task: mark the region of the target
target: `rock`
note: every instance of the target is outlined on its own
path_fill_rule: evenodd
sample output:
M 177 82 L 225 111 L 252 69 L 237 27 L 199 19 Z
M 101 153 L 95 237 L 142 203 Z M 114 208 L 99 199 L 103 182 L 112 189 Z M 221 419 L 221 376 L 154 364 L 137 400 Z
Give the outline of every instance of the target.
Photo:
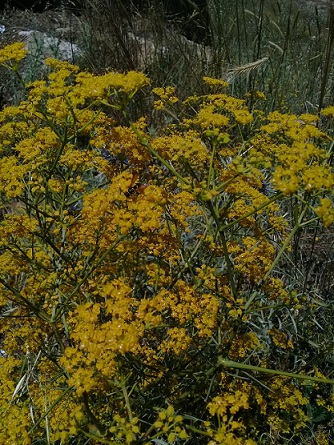
M 56 37 L 53 37 L 38 31 L 30 30 L 28 31 L 19 31 L 20 40 L 24 41 L 27 49 L 31 57 L 36 57 L 40 63 L 43 63 L 45 59 L 49 57 L 72 62 L 79 57 L 82 56 L 82 52 L 78 45 Z

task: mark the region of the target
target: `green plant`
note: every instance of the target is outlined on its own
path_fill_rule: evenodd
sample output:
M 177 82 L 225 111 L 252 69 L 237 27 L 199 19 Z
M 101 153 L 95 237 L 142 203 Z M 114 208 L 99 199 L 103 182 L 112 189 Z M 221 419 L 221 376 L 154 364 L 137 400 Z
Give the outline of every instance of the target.
M 285 276 L 278 273 L 284 257 L 292 259 L 295 235 L 321 221 L 327 228 L 334 222 L 334 211 L 331 200 L 334 178 L 330 162 L 331 139 L 315 125 L 318 116 L 250 112 L 245 101 L 226 94 L 227 83 L 218 79 L 204 78 L 209 94 L 179 100 L 173 87 L 152 89 L 156 97 L 154 105 L 161 126 L 150 133 L 144 115 L 134 120 L 129 105 L 140 90 L 149 90 L 149 78 L 138 72 L 93 75 L 67 63 L 49 59 L 49 78 L 26 85 L 27 98 L 15 107 L 7 107 L 0 113 L 0 195 L 2 205 L 11 209 L 0 223 L 0 290 L 2 347 L 5 352 L 0 359 L 0 419 L 11 427 L 0 432 L 2 443 L 95 443 L 116 444 L 181 443 L 238 445 L 299 443 L 305 438 L 317 406 L 325 422 L 321 432 L 329 444 L 329 424 L 334 402 L 330 389 L 334 382 L 324 361 L 321 368 L 303 362 L 305 347 L 297 332 L 290 330 L 304 309 L 314 313 L 318 309 L 308 295 L 285 283 Z M 19 63 L 25 54 L 22 44 L 15 44 L 0 51 L 0 62 L 20 78 Z M 333 107 L 321 111 L 330 119 L 333 115 Z

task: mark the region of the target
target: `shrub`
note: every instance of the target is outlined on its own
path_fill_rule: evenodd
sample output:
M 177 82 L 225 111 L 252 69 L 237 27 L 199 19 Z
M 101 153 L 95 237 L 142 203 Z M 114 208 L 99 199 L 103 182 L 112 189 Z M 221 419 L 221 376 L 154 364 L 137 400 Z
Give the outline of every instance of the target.
M 46 79 L 26 85 L 26 98 L 17 106 L 6 107 L 0 114 L 0 191 L 4 217 L 1 223 L 0 288 L 2 351 L 0 371 L 0 417 L 9 427 L 0 432 L 1 443 L 102 443 L 109 444 L 187 443 L 215 445 L 300 442 L 309 430 L 325 441 L 330 439 L 326 431 L 334 404 L 328 386 L 334 382 L 324 376 L 326 363 L 321 370 L 303 361 L 305 350 L 296 324 L 305 310 L 316 312 L 316 305 L 301 288 L 289 286 L 277 267 L 285 263 L 296 235 L 321 219 L 326 227 L 334 221 L 331 197 L 334 180 L 330 163 L 330 137 L 317 127 L 318 116 L 250 112 L 245 101 L 227 95 L 225 82 L 205 77 L 210 93 L 180 101 L 172 87 L 155 89 L 154 117 L 160 126 L 148 127 L 144 116 L 131 116 L 131 103 L 142 94 L 149 95 L 149 80 L 139 72 L 93 75 L 67 63 L 49 59 L 46 63 L 52 71 Z M 24 56 L 23 45 L 15 44 L 0 50 L 0 62 L 19 76 L 19 62 Z M 314 428 L 316 408 L 326 426 L 318 431 Z M 332 108 L 322 111 L 330 119 Z

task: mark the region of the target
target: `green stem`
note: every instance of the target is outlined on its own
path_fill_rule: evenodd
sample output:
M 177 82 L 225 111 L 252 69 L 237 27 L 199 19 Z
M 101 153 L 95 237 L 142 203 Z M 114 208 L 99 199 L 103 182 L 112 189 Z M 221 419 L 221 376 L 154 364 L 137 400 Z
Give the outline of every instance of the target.
M 1 278 L 0 279 L 0 284 L 1 284 L 13 294 L 23 305 L 29 309 L 39 318 L 44 321 L 49 322 L 50 322 L 50 319 L 48 315 L 43 311 L 39 309 L 32 303 L 21 294 L 18 290 L 11 286 L 11 285 Z
M 86 413 L 88 416 L 93 425 L 96 427 L 101 436 L 105 436 L 107 431 L 106 430 L 104 427 L 95 416 L 91 410 L 89 406 L 88 395 L 85 391 L 83 395 L 83 400 Z M 105 442 L 108 443 L 110 442 Z
M 67 393 L 73 389 L 72 387 L 67 387 L 63 392 L 50 406 L 46 411 L 45 414 L 36 421 L 33 426 L 28 432 L 29 436 L 39 425 L 48 415 L 53 409 Z
M 283 194 L 281 193 L 276 195 L 272 198 L 266 202 L 255 209 L 244 215 L 223 226 L 222 225 L 222 230 L 225 230 L 230 228 L 231 227 L 244 219 L 249 217 L 255 214 L 261 210 L 267 207 L 274 202 L 281 198 Z
M 124 445 L 124 442 L 117 442 L 113 440 L 109 440 L 104 438 L 100 436 L 97 436 L 93 434 L 87 432 L 81 429 L 78 429 L 78 431 L 84 435 L 86 437 L 93 440 L 95 444 L 96 443 L 101 443 L 111 445 Z
M 307 208 L 308 207 L 304 207 L 295 225 L 283 244 L 282 247 L 276 256 L 275 260 L 274 260 L 269 269 L 263 278 L 262 281 L 263 283 L 268 278 L 272 271 L 276 266 L 276 265 L 287 248 L 296 232 L 299 230 L 302 225 L 302 222 L 306 212 Z
M 197 433 L 201 435 L 208 436 L 210 435 L 207 431 L 201 430 L 190 425 L 187 425 L 186 428 L 191 431 L 195 433 Z
M 129 417 L 130 421 L 131 423 L 133 418 L 133 417 L 131 408 L 129 399 L 127 390 L 124 381 L 122 381 L 121 384 L 121 386 L 125 402 Z
M 214 219 L 216 223 L 217 227 L 217 231 L 219 234 L 221 241 L 224 255 L 226 263 L 227 271 L 229 279 L 231 286 L 231 291 L 233 296 L 235 297 L 237 292 L 236 291 L 234 272 L 231 260 L 230 259 L 228 251 L 226 237 L 225 238 L 224 228 L 221 224 L 221 223 L 218 212 L 217 214 L 215 210 L 211 201 L 208 201 L 208 206 L 210 213 Z
M 276 375 L 279 375 L 293 378 L 303 380 L 315 381 L 316 382 L 334 385 L 334 380 L 318 377 L 313 377 L 306 375 L 288 372 L 266 368 L 250 365 L 244 363 L 240 363 L 229 360 L 224 359 L 220 356 L 218 359 L 218 366 L 222 366 L 226 368 L 244 369 L 259 372 Z
M 211 188 L 210 187 L 210 184 L 213 184 L 214 187 L 214 160 L 216 152 L 217 143 L 215 141 L 212 145 L 212 153 L 211 153 L 209 169 L 207 180 L 207 189 Z
M 304 218 L 307 207 L 305 207 L 301 213 L 299 219 L 296 223 L 289 235 L 286 239 L 277 255 L 276 256 L 270 267 L 264 276 L 259 282 L 259 285 L 265 282 L 268 278 L 277 264 L 283 254 L 287 248 L 296 232 L 298 231 L 301 226 L 303 218 Z M 255 292 L 249 299 L 246 303 L 245 306 L 244 310 L 247 311 L 253 302 L 257 295 Z
M 58 314 L 55 317 L 53 321 L 59 321 L 59 319 L 63 316 L 64 312 L 63 311 L 63 307 L 65 307 L 67 302 L 72 299 L 72 298 L 81 287 L 86 281 L 93 272 L 104 260 L 117 245 L 122 239 L 126 238 L 127 235 L 120 235 L 114 244 L 113 244 L 102 254 L 97 262 L 88 268 L 88 269 L 83 277 L 75 287 L 71 293 L 64 299 L 62 307 Z

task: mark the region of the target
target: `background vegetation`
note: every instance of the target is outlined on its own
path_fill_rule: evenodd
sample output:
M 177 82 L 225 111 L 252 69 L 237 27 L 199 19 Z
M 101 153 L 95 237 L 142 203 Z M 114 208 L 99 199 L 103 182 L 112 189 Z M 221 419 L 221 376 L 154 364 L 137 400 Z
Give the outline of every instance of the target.
M 282 444 L 291 443 L 330 444 L 333 439 L 333 266 L 332 150 L 333 146 L 332 59 L 334 9 L 301 8 L 296 2 L 208 1 L 205 9 L 193 5 L 183 16 L 154 3 L 139 4 L 90 0 L 79 13 L 63 9 L 61 15 L 70 26 L 66 36 L 84 50 L 76 65 L 50 60 L 36 71 L 20 45 L 0 50 L 5 108 L 1 113 L 1 273 L 1 421 L 13 426 L 0 434 L 3 443 L 101 443 Z M 116 74 L 130 70 L 144 71 L 150 79 L 140 73 Z
M 151 78 L 161 85 L 176 85 L 186 96 L 199 89 L 203 75 L 228 78 L 234 94 L 243 95 L 250 90 L 259 89 L 268 95 L 268 107 L 303 112 L 316 111 L 329 101 L 333 94 L 332 76 L 333 12 L 328 1 L 328 8 L 324 10 L 317 9 L 317 2 L 313 7 L 291 0 L 276 2 L 241 0 L 234 2 L 208 0 L 205 8 L 194 5 L 183 13 L 166 14 L 166 7 L 160 2 L 146 2 L 144 8 L 125 8 L 122 1 L 98 3 L 89 0 L 84 20 L 91 31 L 90 42 L 94 69 L 117 68 L 129 69 L 138 67 L 138 63 L 144 59 L 144 66 Z M 141 37 L 131 41 L 131 34 Z M 200 45 L 191 45 L 192 40 Z

